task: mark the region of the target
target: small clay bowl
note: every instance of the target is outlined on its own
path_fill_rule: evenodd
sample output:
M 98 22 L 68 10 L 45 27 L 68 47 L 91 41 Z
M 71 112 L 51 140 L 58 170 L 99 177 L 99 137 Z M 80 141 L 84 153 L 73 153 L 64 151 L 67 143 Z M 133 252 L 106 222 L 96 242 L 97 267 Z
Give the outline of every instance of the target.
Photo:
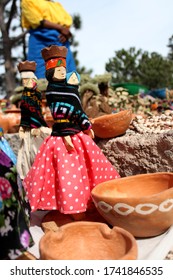
M 126 130 L 129 128 L 132 118 L 132 111 L 130 110 L 124 110 L 117 113 L 104 115 L 91 119 L 92 127 L 93 130 L 95 135 L 96 136 L 100 138 L 111 138 L 125 134 Z
M 123 229 L 118 227 L 114 227 L 111 229 L 107 224 L 94 222 L 79 221 L 77 222 L 69 223 L 58 228 L 56 232 L 54 231 L 47 231 L 43 237 L 40 240 L 39 244 L 40 260 L 132 260 L 137 259 L 137 243 L 134 237 L 130 233 Z
M 92 198 L 98 211 L 110 225 L 124 228 L 136 237 L 149 237 L 156 236 L 166 231 L 173 223 L 173 173 L 165 172 L 159 172 L 157 173 L 153 173 L 130 176 L 109 181 L 99 184 L 91 191 Z

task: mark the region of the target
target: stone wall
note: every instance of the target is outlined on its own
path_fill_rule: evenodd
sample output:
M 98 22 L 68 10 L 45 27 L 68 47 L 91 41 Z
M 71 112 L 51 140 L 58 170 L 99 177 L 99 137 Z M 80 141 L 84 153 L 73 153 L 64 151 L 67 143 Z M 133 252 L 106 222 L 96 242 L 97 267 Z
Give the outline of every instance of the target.
M 144 173 L 163 172 L 173 172 L 173 130 L 160 134 L 131 134 L 130 131 L 123 136 L 112 139 L 108 139 L 102 140 L 97 141 L 97 145 L 101 148 L 103 152 L 109 159 L 119 172 L 122 177 Z
M 110 139 L 97 139 L 95 140 L 97 144 L 101 149 L 105 155 L 109 160 L 115 167 L 122 177 L 139 174 L 145 173 L 164 172 L 173 172 L 173 129 L 168 132 L 157 134 L 150 133 L 144 134 L 135 133 L 129 130 L 127 130 L 126 134 L 122 136 Z M 16 155 L 20 145 L 20 140 L 17 134 L 5 134 L 5 138 L 8 140 Z

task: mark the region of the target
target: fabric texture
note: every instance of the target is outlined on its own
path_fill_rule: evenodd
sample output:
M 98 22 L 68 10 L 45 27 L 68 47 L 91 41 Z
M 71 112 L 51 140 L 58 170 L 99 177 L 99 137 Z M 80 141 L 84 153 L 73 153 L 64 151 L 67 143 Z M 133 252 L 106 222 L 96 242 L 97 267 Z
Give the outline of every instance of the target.
M 46 98 L 53 118 L 55 122 L 52 129 L 52 136 L 61 136 L 77 134 L 81 131 L 87 130 L 91 129 L 91 124 L 87 116 L 83 110 L 81 104 L 80 98 L 78 92 L 78 86 L 71 86 L 67 85 L 65 81 L 60 83 L 58 82 L 51 83 L 49 82 L 46 93 Z M 64 122 L 57 122 L 61 120 L 67 120 Z
M 41 21 L 45 20 L 62 25 L 63 26 L 70 27 L 73 22 L 71 15 L 66 11 L 60 3 L 43 0 L 21 0 L 22 20 L 22 27 L 28 29 L 30 34 L 29 38 L 28 47 L 28 52 L 27 59 L 31 61 L 35 61 L 37 64 L 36 71 L 35 73 L 38 79 L 45 78 L 45 64 L 43 59 L 41 55 L 41 51 L 42 49 L 51 45 L 65 46 L 68 50 L 67 57 L 67 72 L 71 71 L 76 70 L 76 66 L 70 47 L 69 40 L 64 45 L 60 42 L 58 37 L 60 34 L 57 30 L 42 28 L 40 26 Z
M 49 136 L 51 133 L 51 128 L 45 127 L 41 127 L 36 129 L 20 128 L 19 135 L 21 141 L 20 146 L 18 151 L 17 162 L 17 170 L 19 174 L 21 179 L 23 180 L 29 171 L 35 159 L 37 153 L 39 149 L 45 138 Z
M 21 181 L 18 175 L 17 176 L 16 168 L 11 159 L 0 149 L 0 259 L 3 260 L 11 259 L 15 259 L 19 256 L 31 246 L 34 244 L 32 237 L 29 230 L 29 220 L 30 208 L 27 200 L 25 194 Z
M 70 27 L 71 26 L 73 21 L 71 16 L 63 7 L 59 2 L 54 2 L 43 0 L 23 0 L 21 1 L 22 19 L 22 27 L 28 29 L 32 28 L 33 29 L 37 28 L 42 20 L 49 20 L 49 21 Z
M 36 89 L 31 89 L 25 87 L 22 94 L 22 98 L 20 107 L 21 111 L 21 119 L 19 132 L 19 136 L 21 141 L 17 157 L 17 170 L 19 174 L 22 181 L 30 169 L 33 163 L 40 146 L 45 138 L 50 135 L 52 130 L 48 127 L 42 113 L 42 105 L 41 92 Z
M 30 89 L 25 87 L 23 91 L 22 96 L 20 107 L 21 111 L 21 119 L 20 126 L 25 127 L 34 128 L 38 128 L 42 126 L 48 127 L 47 126 L 47 125 L 42 114 L 42 110 L 41 103 L 42 101 L 41 96 L 41 92 L 36 89 Z
M 45 139 L 40 148 L 33 164 L 23 182 L 28 196 L 32 211 L 41 210 L 58 210 L 62 213 L 67 214 L 85 212 L 89 207 L 91 200 L 90 192 L 98 184 L 104 181 L 119 178 L 119 174 L 103 154 L 102 152 L 92 139 L 87 135 L 82 132 L 79 133 L 70 137 L 74 146 L 73 150 L 68 152 L 64 144 L 63 137 L 50 136 Z

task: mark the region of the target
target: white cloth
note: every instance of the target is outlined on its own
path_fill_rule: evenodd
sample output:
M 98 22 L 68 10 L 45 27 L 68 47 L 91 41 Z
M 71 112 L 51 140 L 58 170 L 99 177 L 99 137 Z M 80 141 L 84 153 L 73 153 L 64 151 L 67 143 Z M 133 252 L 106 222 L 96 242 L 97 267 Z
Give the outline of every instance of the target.
M 21 138 L 21 143 L 19 149 L 17 157 L 17 170 L 21 179 L 23 180 L 30 169 L 35 159 L 35 157 L 41 145 L 45 138 L 51 134 L 52 129 L 47 127 L 43 127 L 30 129 L 24 129 L 20 126 L 19 134 L 20 140 Z

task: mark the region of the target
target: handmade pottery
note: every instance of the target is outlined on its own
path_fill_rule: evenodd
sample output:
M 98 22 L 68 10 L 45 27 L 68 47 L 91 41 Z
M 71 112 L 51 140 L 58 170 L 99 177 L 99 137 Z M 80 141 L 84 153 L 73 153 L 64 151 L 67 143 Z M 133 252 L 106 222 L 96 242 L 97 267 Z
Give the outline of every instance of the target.
M 11 108 L 13 109 L 7 109 L 2 113 L 1 111 L 0 116 L 0 122 L 1 126 L 3 129 L 4 133 L 17 133 L 19 129 L 20 121 L 21 117 L 21 113 L 20 109 L 16 108 Z
M 54 231 L 48 231 L 41 239 L 39 243 L 40 259 L 43 260 L 132 260 L 137 259 L 137 243 L 134 237 L 130 233 L 123 229 L 118 227 L 109 228 L 109 226 L 104 223 L 90 222 L 83 222 L 79 221 L 77 222 L 69 223 L 58 228 L 56 232 Z
M 52 127 L 54 123 L 54 121 L 50 110 L 48 106 L 47 107 L 47 103 L 46 99 L 42 99 L 42 113 L 46 122 L 48 126 L 48 127 Z
M 2 112 L 0 112 L 0 127 L 2 127 L 2 128 L 4 132 L 4 133 L 8 133 L 9 127 L 9 120 L 7 116 L 8 115 L 6 115 Z
M 132 119 L 132 111 L 130 110 L 124 110 L 117 113 L 112 114 L 108 114 L 94 118 L 91 120 L 92 126 L 95 136 L 99 137 L 100 138 L 112 138 L 121 135 L 123 135 L 129 127 L 130 124 Z
M 93 189 L 91 194 L 96 207 L 100 214 L 113 226 L 118 226 L 124 228 L 136 237 L 149 237 L 158 235 L 166 231 L 173 223 L 173 173 L 165 172 L 159 172 L 157 173 L 143 174 L 131 176 L 105 182 L 99 184 Z

